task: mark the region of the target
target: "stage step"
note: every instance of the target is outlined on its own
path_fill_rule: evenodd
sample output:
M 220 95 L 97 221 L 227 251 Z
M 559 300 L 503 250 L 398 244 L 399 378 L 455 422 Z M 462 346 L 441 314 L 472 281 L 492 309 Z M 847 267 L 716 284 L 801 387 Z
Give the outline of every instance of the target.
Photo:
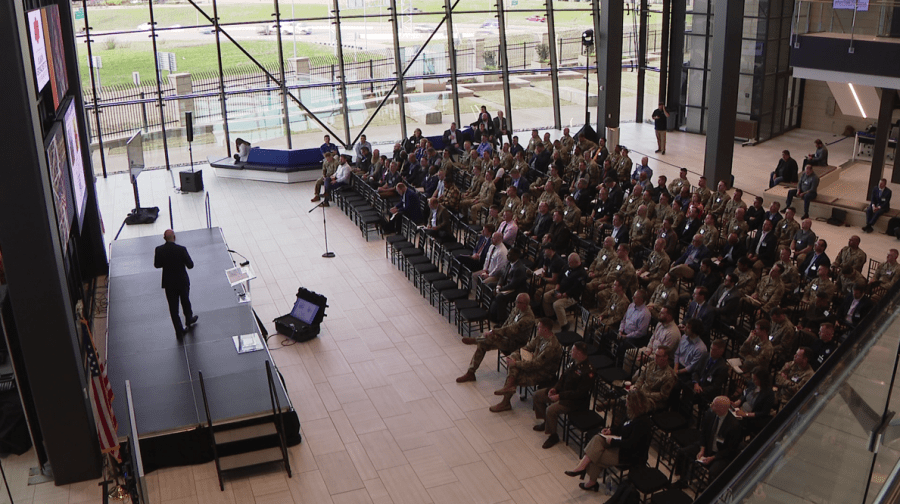
M 283 461 L 283 456 L 280 447 L 274 447 L 256 451 L 220 457 L 219 461 L 220 469 L 223 471 L 263 464 L 272 462 Z
M 253 425 L 238 428 L 214 432 L 215 441 L 217 445 L 223 445 L 228 443 L 237 442 L 277 435 L 277 431 L 273 423 L 267 423 L 263 424 Z

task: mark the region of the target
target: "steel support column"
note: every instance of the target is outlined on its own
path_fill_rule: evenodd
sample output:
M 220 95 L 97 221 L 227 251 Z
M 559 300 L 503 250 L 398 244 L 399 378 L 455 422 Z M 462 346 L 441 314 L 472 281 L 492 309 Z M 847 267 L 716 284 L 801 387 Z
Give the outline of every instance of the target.
M 315 114 L 292 93 L 287 94 L 295 103 L 299 107 L 314 121 L 333 138 L 347 148 L 347 143 L 334 132 Z M 279 79 L 273 75 L 261 64 L 226 31 L 219 28 L 216 32 L 222 34 L 230 41 L 260 70 L 270 79 L 278 83 Z M 187 0 L 206 20 L 218 26 L 217 22 L 198 6 L 194 0 Z
M 283 109 L 283 119 L 285 134 L 287 141 L 287 148 L 292 149 L 292 143 L 288 110 L 287 93 L 284 64 L 281 25 L 281 21 L 279 4 L 279 0 L 274 0 L 275 11 L 274 15 L 276 20 L 276 37 L 278 48 L 278 53 L 280 76 L 280 85 Z M 292 32 L 294 27 L 292 21 Z
M 215 32 L 217 55 L 217 59 L 219 74 L 219 89 L 220 107 L 223 120 L 223 125 L 228 156 L 231 158 L 232 154 L 226 102 L 222 58 L 220 34 L 219 18 L 217 10 L 217 0 L 212 0 L 213 12 L 213 17 Z
M 552 0 L 548 0 L 545 2 L 548 33 L 548 45 L 551 69 L 550 73 L 553 102 L 553 111 L 554 129 L 562 129 L 560 100 L 559 93 L 558 64 L 558 54 L 556 48 L 556 36 L 554 10 L 552 6 Z M 512 131 L 511 124 L 510 125 L 510 131 Z
M 505 12 L 503 4 L 504 0 L 497 0 L 496 4 L 498 17 L 500 62 L 502 74 L 502 86 L 504 94 L 506 119 L 508 131 L 512 131 L 512 124 L 513 120 L 509 81 L 509 64 L 507 50 Z
M 599 20 L 599 27 L 595 29 L 595 39 L 598 45 L 598 49 L 596 54 L 597 60 L 599 86 L 598 91 L 598 134 L 604 137 L 605 128 L 618 128 L 620 121 L 620 104 L 622 69 L 622 46 L 624 17 L 623 10 L 623 2 L 616 0 L 606 0 L 597 18 L 596 14 L 599 7 L 599 0 L 594 0 L 595 26 Z
M 737 75 L 740 69 L 742 28 L 744 4 L 744 0 L 715 0 L 714 10 L 715 16 L 711 55 L 709 65 L 711 72 L 709 83 L 710 87 L 709 114 L 706 142 L 706 153 L 704 165 L 704 174 L 712 185 L 722 180 L 729 181 L 732 171 L 738 85 Z
M 684 67 L 684 50 L 686 15 L 686 0 L 669 0 L 671 7 L 671 25 L 668 50 L 667 77 L 667 84 L 664 91 L 662 85 L 660 90 L 662 101 L 666 103 L 667 107 L 671 112 L 673 106 L 676 107 L 676 127 L 681 126 L 683 117 L 681 103 L 682 86 Z M 663 91 L 667 94 L 662 95 Z
M 645 84 L 647 61 L 648 20 L 649 16 L 647 0 L 640 0 L 639 3 L 639 29 L 637 49 L 638 51 L 638 67 L 637 80 L 635 121 L 640 124 L 643 120 Z
M 395 63 L 395 71 L 397 78 L 395 86 L 397 93 L 400 119 L 401 133 L 402 140 L 408 138 L 408 133 L 406 121 L 405 104 L 405 87 L 403 81 L 404 76 L 403 63 L 401 60 L 399 34 L 399 18 L 396 0 L 390 0 L 390 7 L 393 38 L 393 47 Z M 456 86 L 455 77 L 452 84 Z M 454 88 L 454 96 L 456 96 L 456 92 Z
M 879 112 L 877 120 L 877 125 L 875 143 L 872 150 L 873 155 L 868 186 L 866 188 L 866 193 L 867 197 L 870 190 L 882 177 L 885 157 L 887 150 L 892 123 L 892 116 L 897 104 L 897 90 L 893 89 L 881 88 L 881 94 Z M 900 179 L 900 170 L 894 169 L 891 181 L 895 183 Z M 894 167 L 898 166 L 896 157 L 894 161 Z
M 659 81 L 658 96 L 658 102 L 666 103 L 666 97 L 668 73 L 668 64 L 669 39 L 670 33 L 669 29 L 671 14 L 671 4 L 672 0 L 663 0 L 662 7 L 662 22 L 660 48 Z
M 82 0 L 82 10 L 84 14 L 85 28 L 85 41 L 87 48 L 88 62 L 94 106 L 94 113 L 97 125 L 97 136 L 103 177 L 107 179 L 107 172 L 103 147 L 102 130 L 100 120 L 100 112 L 95 75 L 95 70 L 92 64 L 92 52 L 91 27 L 89 23 L 87 4 L 87 0 Z
M 601 81 L 599 57 L 601 46 L 601 35 L 600 0 L 591 0 L 592 6 L 592 14 L 594 34 L 594 47 L 593 56 L 595 61 L 596 75 L 596 88 L 598 91 L 598 98 L 596 111 L 597 125 L 596 131 L 600 136 L 605 138 L 605 133 L 601 127 L 601 118 L 604 110 L 601 106 L 600 98 L 601 99 L 600 91 L 604 87 Z M 590 61 L 590 57 L 588 57 L 585 64 L 586 68 L 585 73 L 586 86 L 589 85 Z M 586 124 L 590 124 L 590 119 L 586 117 Z
M 452 17 L 452 9 L 451 0 L 444 0 L 445 18 L 447 25 L 448 47 L 448 52 L 451 81 L 450 80 L 452 99 L 454 120 L 459 128 L 461 125 L 461 117 L 458 94 L 457 71 L 457 59 L 456 54 L 453 24 Z M 405 129 L 405 120 L 403 123 Z
M 151 34 L 150 37 L 152 42 L 156 84 L 157 90 L 157 102 L 159 109 L 160 121 L 166 170 L 170 171 L 170 166 L 165 123 L 165 118 L 164 103 L 162 99 L 162 95 L 160 77 L 160 71 L 158 57 L 156 28 L 156 24 L 154 16 L 153 4 L 153 0 L 149 0 L 148 4 L 149 8 Z
M 341 105 L 344 122 L 345 145 L 348 149 L 353 146 L 350 142 L 349 109 L 347 101 L 346 80 L 346 72 L 343 54 L 340 13 L 339 0 L 333 0 L 333 5 L 335 20 L 336 47 L 340 68 L 340 81 Z

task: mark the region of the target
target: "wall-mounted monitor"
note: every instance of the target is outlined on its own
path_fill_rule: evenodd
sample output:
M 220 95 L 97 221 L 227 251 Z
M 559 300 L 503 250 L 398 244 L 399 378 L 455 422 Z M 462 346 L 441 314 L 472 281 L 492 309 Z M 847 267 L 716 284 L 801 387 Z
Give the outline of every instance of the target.
M 63 118 L 71 170 L 72 187 L 74 198 L 74 208 L 77 215 L 79 230 L 83 229 L 84 213 L 86 207 L 87 189 L 81 146 L 81 133 L 78 124 L 74 99 L 69 98 L 65 105 Z
M 72 222 L 74 218 L 74 209 L 72 205 L 71 187 L 69 177 L 69 165 L 67 160 L 65 135 L 61 123 L 55 122 L 52 127 L 45 143 L 50 180 L 58 224 L 60 241 L 62 245 L 63 253 L 66 253 Z

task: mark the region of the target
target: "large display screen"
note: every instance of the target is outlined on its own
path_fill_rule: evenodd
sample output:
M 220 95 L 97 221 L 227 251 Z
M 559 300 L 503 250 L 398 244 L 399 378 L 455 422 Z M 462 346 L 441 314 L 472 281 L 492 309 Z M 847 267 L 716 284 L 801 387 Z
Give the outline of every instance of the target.
M 83 229 L 84 213 L 86 205 L 87 188 L 81 148 L 81 134 L 78 125 L 74 100 L 70 99 L 67 103 L 64 115 L 64 125 L 68 149 L 68 153 L 71 169 L 71 176 L 74 199 L 74 205 L 78 220 L 79 229 Z
M 69 166 L 66 153 L 65 136 L 60 123 L 55 123 L 51 129 L 48 139 L 45 145 L 51 185 L 58 224 L 60 240 L 64 254 L 66 252 L 72 223 L 74 216 L 74 209 L 72 205 L 71 187 L 69 177 Z

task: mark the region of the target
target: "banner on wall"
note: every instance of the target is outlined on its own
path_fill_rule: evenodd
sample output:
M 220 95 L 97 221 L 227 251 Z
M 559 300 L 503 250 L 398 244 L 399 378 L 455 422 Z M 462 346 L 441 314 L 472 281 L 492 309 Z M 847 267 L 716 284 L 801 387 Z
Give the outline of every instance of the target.
M 868 11 L 869 4 L 869 0 L 833 0 L 833 9 L 856 10 L 862 12 Z
M 35 10 L 27 13 L 29 34 L 36 79 L 37 91 L 40 92 L 46 86 L 50 79 L 49 68 L 47 58 L 42 15 L 40 10 Z

